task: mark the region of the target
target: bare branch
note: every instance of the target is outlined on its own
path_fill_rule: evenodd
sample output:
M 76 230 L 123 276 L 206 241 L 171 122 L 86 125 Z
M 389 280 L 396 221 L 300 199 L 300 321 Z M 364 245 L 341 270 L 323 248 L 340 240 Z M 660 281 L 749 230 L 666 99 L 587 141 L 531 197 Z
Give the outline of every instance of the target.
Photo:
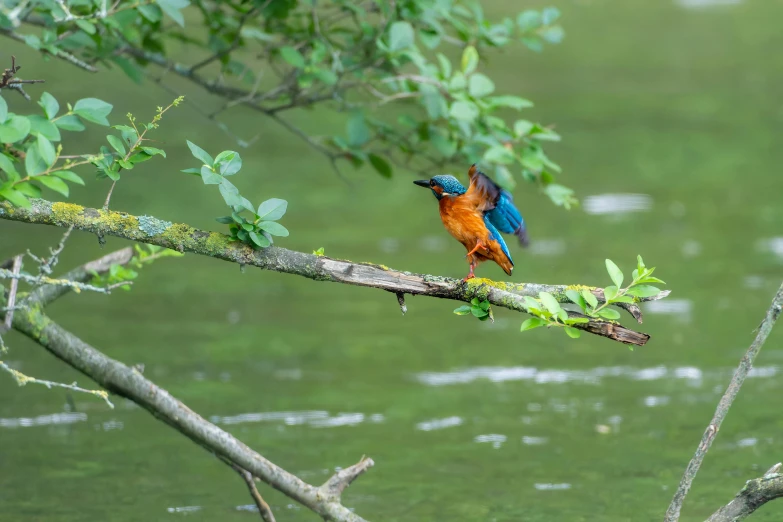
M 266 522 L 276 522 L 274 516 L 270 507 L 259 493 L 256 487 L 254 478 L 251 473 L 243 469 L 232 462 L 223 460 L 236 471 L 245 482 L 262 519 Z
M 40 307 L 30 307 L 27 314 L 16 314 L 13 327 L 39 344 L 57 357 L 113 393 L 129 399 L 209 451 L 235 464 L 291 498 L 312 510 L 327 521 L 346 522 L 364 522 L 364 519 L 352 512 L 333 497 L 326 497 L 321 489 L 306 483 L 297 477 L 271 462 L 226 432 L 206 420 L 144 376 L 137 370 L 110 358 L 61 327 L 41 312 Z
M 781 474 L 781 463 L 778 463 L 765 473 L 762 477 L 747 481 L 745 485 L 737 494 L 733 500 L 714 513 L 706 522 L 738 522 L 742 520 L 766 503 L 774 499 L 783 497 L 783 474 Z
M 324 495 L 328 498 L 332 498 L 339 502 L 342 493 L 356 478 L 365 472 L 374 465 L 374 461 L 370 458 L 363 456 L 358 463 L 347 468 L 338 471 L 326 482 L 319 488 Z
M 79 292 L 83 290 L 106 294 L 110 294 L 112 290 L 122 286 L 132 284 L 132 281 L 124 281 L 120 283 L 102 287 L 77 282 L 66 279 L 57 279 L 44 276 L 33 276 L 21 273 L 15 274 L 11 271 L 4 269 L 0 269 L 0 279 L 21 280 L 34 285 L 42 284 L 64 286 L 68 287 L 73 290 Z
M 30 209 L 15 207 L 7 202 L 0 202 L 0 219 L 74 228 L 95 234 L 116 236 L 138 242 L 152 244 L 183 252 L 187 251 L 244 265 L 251 265 L 267 270 L 293 274 L 320 281 L 328 281 L 415 295 L 422 295 L 465 302 L 478 298 L 488 301 L 495 306 L 528 313 L 524 296 L 536 297 L 542 290 L 551 293 L 561 302 L 568 302 L 565 292 L 570 289 L 586 289 L 595 293 L 599 288 L 585 286 L 506 283 L 480 278 L 467 281 L 431 275 L 397 271 L 384 266 L 346 261 L 273 247 L 256 250 L 242 243 L 233 242 L 224 234 L 199 230 L 184 224 L 176 224 L 145 216 L 141 225 L 140 218 L 126 213 L 87 208 L 77 205 L 32 199 Z M 581 323 L 573 326 L 585 331 L 627 344 L 644 345 L 649 339 L 649 335 L 628 329 L 614 322 L 591 318 L 588 323 Z M 647 300 L 662 299 L 669 292 L 661 292 Z
M 41 52 L 52 55 L 73 65 L 93 73 L 98 72 L 98 69 L 73 55 L 65 51 L 58 49 L 51 52 L 47 49 L 41 48 Z M 9 29 L 0 28 L 0 36 L 4 36 L 23 43 L 26 43 L 25 37 Z
M 4 323 L 2 328 L 0 328 L 0 333 L 3 333 L 11 328 L 16 301 L 18 286 L 18 279 L 12 279 L 7 300 L 8 304 Z M 22 266 L 23 255 L 18 255 L 13 258 L 12 265 L 12 274 L 19 276 Z
M 781 284 L 764 318 L 759 327 L 755 338 L 740 362 L 732 377 L 730 384 L 720 400 L 714 415 L 706 429 L 693 457 L 687 467 L 665 516 L 665 522 L 676 522 L 679 518 L 682 505 L 702 462 L 743 383 L 751 369 L 753 362 L 767 338 L 783 309 L 783 284 Z

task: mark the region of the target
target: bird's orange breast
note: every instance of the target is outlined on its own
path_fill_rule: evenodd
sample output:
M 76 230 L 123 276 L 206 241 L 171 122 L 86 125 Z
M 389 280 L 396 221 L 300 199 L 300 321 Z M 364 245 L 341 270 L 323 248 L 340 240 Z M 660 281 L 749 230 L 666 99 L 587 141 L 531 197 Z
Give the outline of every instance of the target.
M 467 251 L 471 252 L 479 241 L 486 247 L 475 252 L 473 256 L 477 261 L 494 260 L 507 274 L 511 275 L 513 268 L 513 264 L 503 251 L 501 245 L 490 237 L 490 233 L 484 221 L 483 213 L 477 207 L 474 199 L 465 195 L 458 196 L 447 196 L 440 199 L 439 204 L 440 216 L 445 227 L 452 236 L 465 246 Z

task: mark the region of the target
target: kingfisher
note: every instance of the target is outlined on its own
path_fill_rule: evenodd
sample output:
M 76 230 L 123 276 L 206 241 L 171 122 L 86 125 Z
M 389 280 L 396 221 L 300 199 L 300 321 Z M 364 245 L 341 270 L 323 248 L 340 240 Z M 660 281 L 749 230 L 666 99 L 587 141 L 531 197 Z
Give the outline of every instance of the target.
M 512 258 L 501 232 L 515 235 L 524 248 L 529 242 L 526 226 L 520 212 L 514 204 L 512 195 L 500 187 L 473 164 L 469 170 L 470 183 L 467 189 L 452 175 L 437 175 L 428 180 L 416 180 L 413 184 L 430 189 L 439 203 L 440 216 L 447 231 L 456 239 L 465 246 L 468 252 L 466 256 L 470 266 L 470 271 L 463 281 L 475 278 L 474 270 L 482 261 L 491 260 L 498 264 L 507 275 L 511 276 L 514 266 Z

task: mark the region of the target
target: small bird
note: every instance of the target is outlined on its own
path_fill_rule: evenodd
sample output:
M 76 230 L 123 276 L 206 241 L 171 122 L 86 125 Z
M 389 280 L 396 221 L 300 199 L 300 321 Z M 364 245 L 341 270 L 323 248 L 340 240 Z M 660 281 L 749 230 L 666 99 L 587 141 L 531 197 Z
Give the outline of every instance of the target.
M 519 211 L 514 205 L 512 195 L 507 191 L 502 189 L 487 176 L 478 170 L 475 164 L 469 168 L 470 185 L 467 189 L 452 175 L 437 175 L 428 180 L 416 180 L 413 184 L 430 189 L 439 203 L 440 216 L 447 231 L 456 239 L 464 245 L 468 252 L 466 256 L 470 265 L 470 271 L 464 281 L 475 277 L 474 270 L 482 261 L 493 260 L 510 276 L 514 267 L 513 261 L 507 246 L 500 232 L 517 235 L 521 246 L 527 246 L 529 242 L 525 223 Z

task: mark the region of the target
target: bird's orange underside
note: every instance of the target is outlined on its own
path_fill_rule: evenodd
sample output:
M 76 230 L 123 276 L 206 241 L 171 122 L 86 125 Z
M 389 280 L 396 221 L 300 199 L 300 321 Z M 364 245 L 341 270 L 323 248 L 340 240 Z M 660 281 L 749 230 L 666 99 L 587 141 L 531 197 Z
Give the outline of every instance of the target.
M 483 214 L 478 209 L 481 202 L 480 196 L 471 184 L 470 190 L 463 195 L 451 197 L 444 197 L 439 200 L 440 215 L 446 229 L 452 236 L 465 246 L 467 252 L 476 251 L 468 256 L 468 261 L 474 269 L 480 262 L 491 260 L 498 264 L 509 276 L 512 272 L 513 266 L 497 241 L 492 240 L 483 219 Z M 480 247 L 475 249 L 480 242 Z

